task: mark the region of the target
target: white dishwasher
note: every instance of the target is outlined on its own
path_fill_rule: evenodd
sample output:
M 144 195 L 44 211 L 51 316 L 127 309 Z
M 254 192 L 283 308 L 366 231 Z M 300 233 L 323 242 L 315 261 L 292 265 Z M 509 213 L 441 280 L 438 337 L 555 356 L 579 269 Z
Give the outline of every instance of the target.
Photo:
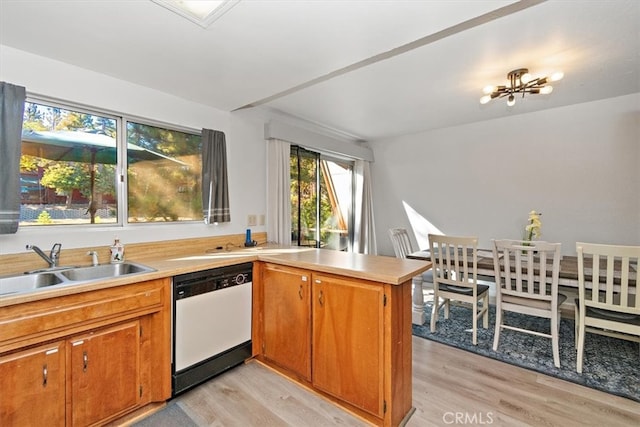
M 173 282 L 172 393 L 173 397 L 241 363 L 251 356 L 252 262 L 229 266 L 175 276 Z

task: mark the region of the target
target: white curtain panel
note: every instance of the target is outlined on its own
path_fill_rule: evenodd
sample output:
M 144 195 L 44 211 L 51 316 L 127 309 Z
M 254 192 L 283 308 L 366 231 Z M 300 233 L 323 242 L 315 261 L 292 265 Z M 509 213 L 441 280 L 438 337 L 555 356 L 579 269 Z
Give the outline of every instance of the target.
M 267 238 L 269 242 L 287 246 L 291 244 L 291 211 L 290 188 L 290 145 L 288 142 L 276 139 L 269 139 L 267 145 Z
M 355 202 L 354 250 L 354 252 L 359 253 L 377 255 L 377 251 L 372 194 L 370 166 L 370 162 L 358 159 L 355 162 L 354 170 L 356 177 Z

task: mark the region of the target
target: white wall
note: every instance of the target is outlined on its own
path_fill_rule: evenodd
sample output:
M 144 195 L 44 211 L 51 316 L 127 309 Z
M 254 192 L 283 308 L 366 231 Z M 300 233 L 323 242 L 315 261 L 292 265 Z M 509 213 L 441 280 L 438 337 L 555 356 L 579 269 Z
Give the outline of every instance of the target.
M 412 208 L 424 225 L 426 219 L 444 233 L 478 235 L 484 248 L 496 237 L 520 238 L 529 209 L 543 212 L 543 239 L 563 243 L 563 253 L 574 253 L 576 240 L 632 244 L 640 243 L 640 94 L 607 100 L 422 133 L 371 143 L 376 161 L 372 167 L 376 226 L 379 253 L 393 255 L 386 229 L 396 226 L 411 227 L 402 201 Z M 85 229 L 52 228 L 20 229 L 17 234 L 0 236 L 0 254 L 22 252 L 27 242 L 47 248 L 59 240 L 67 248 L 110 244 L 117 234 L 125 243 L 215 235 L 244 233 L 247 215 L 266 213 L 265 184 L 266 180 L 264 130 L 265 119 L 251 109 L 231 114 L 111 77 L 0 45 L 0 80 L 25 86 L 28 92 L 159 121 L 197 129 L 204 127 L 223 130 L 227 136 L 232 223 L 222 225 L 144 225 Z M 263 226 L 251 227 L 256 232 L 267 230 Z M 426 234 L 423 224 L 417 234 Z
M 370 143 L 376 160 L 372 167 L 377 242 L 380 254 L 394 255 L 387 232 L 390 227 L 405 227 L 411 230 L 413 224 L 418 223 L 414 244 L 426 249 L 427 221 L 444 234 L 479 236 L 481 247 L 489 248 L 491 238 L 521 238 L 529 210 L 542 212 L 542 240 L 561 242 L 563 254 L 575 254 L 575 241 L 640 245 L 640 93 L 605 100 L 416 134 Z M 410 222 L 403 202 L 415 211 L 418 220 Z
M 172 225 L 140 225 L 120 227 L 94 227 L 89 228 L 41 227 L 34 229 L 20 228 L 15 235 L 0 235 L 0 254 L 23 252 L 26 244 L 35 244 L 47 250 L 54 242 L 62 242 L 63 249 L 96 245 L 110 245 L 115 236 L 119 236 L 123 243 L 175 239 L 211 235 L 240 234 L 246 230 L 247 215 L 252 214 L 260 215 L 266 213 L 265 184 L 266 178 L 264 130 L 264 121 L 247 114 L 232 114 L 104 75 L 0 45 L 0 80 L 26 87 L 27 93 L 50 97 L 74 103 L 195 129 L 210 128 L 225 131 L 227 139 L 227 147 L 230 203 L 232 223 L 217 225 L 192 224 Z M 254 232 L 267 231 L 264 226 L 251 227 Z

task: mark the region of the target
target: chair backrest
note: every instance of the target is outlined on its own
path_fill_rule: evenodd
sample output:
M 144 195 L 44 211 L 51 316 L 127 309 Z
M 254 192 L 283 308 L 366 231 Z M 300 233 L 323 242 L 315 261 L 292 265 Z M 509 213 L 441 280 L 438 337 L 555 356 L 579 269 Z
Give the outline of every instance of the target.
M 403 228 L 390 228 L 388 232 L 393 245 L 395 256 L 398 258 L 406 258 L 407 255 L 414 252 L 412 246 L 407 230 Z
M 577 242 L 576 247 L 578 258 L 578 278 L 580 303 L 586 306 L 624 313 L 640 315 L 640 298 L 637 298 L 637 274 L 640 255 L 640 246 L 628 246 L 596 244 Z M 593 292 L 596 288 L 599 292 Z
M 532 299 L 557 302 L 558 294 L 558 288 L 561 253 L 560 255 L 561 244 L 538 241 L 526 241 L 502 239 L 493 241 L 494 272 L 497 291 L 505 295 L 510 295 Z
M 477 288 L 477 237 L 469 237 L 438 235 L 428 234 L 430 246 L 433 276 L 434 283 Z

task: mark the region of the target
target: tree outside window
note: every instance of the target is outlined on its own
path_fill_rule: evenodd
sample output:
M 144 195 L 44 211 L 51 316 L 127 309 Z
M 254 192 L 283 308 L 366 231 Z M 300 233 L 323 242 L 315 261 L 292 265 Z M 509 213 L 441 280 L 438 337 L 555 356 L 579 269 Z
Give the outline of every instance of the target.
M 200 190 L 200 135 L 138 123 L 126 123 L 126 139 L 116 132 L 124 118 L 32 102 L 26 102 L 23 127 L 22 155 L 20 160 L 21 180 L 21 226 L 118 223 L 121 216 L 126 222 L 167 222 L 200 220 L 202 216 Z M 117 176 L 120 158 L 125 146 L 126 150 L 127 181 Z M 125 200 L 127 214 L 121 212 L 125 206 L 119 206 L 119 200 Z

